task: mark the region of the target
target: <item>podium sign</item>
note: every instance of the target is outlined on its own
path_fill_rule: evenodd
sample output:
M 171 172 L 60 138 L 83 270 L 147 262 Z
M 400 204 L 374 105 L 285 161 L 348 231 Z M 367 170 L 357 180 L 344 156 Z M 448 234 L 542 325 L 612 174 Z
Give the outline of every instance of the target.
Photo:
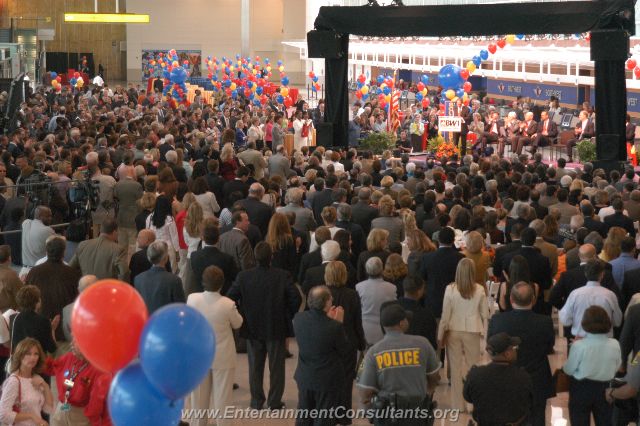
M 462 125 L 463 121 L 462 117 L 454 116 L 439 116 L 439 125 L 438 129 L 442 132 L 461 132 Z

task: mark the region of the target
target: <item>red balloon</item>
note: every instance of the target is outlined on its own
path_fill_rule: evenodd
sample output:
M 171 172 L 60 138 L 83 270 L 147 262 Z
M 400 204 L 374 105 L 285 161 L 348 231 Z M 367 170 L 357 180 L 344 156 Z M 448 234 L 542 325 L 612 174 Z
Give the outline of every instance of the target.
M 384 100 L 379 102 L 379 106 L 380 108 L 384 108 L 386 106 L 386 102 Z
M 626 65 L 628 70 L 633 70 L 636 66 L 637 65 L 636 60 L 635 60 L 632 58 L 627 60 Z
M 469 93 L 472 89 L 472 84 L 468 81 L 463 84 L 463 90 L 467 93 Z
M 263 94 L 260 98 L 260 101 L 262 105 L 265 105 L 268 101 L 268 100 L 267 96 Z
M 361 99 L 363 95 L 361 91 L 359 90 L 357 90 L 355 94 L 355 96 L 359 99 Z
M 505 39 L 501 39 L 497 41 L 497 46 L 502 49 L 503 48 L 506 46 L 506 41 Z
M 74 75 L 75 79 L 76 78 L 80 77 L 80 73 L 79 72 L 75 72 Z
M 636 79 L 640 79 L 640 67 L 636 66 L 634 69 L 634 74 L 636 78 Z
M 359 82 L 363 84 L 364 84 L 366 80 L 366 76 L 362 74 L 361 74 L 358 79 Z
M 293 105 L 293 101 L 289 96 L 285 97 L 283 104 L 284 102 L 284 104 L 287 108 L 291 107 Z
M 423 98 L 422 103 L 423 108 L 427 108 L 429 106 L 430 102 L 428 98 Z
M 251 94 L 251 90 L 249 89 L 245 89 L 244 92 L 245 97 L 247 97 L 248 98 Z
M 460 76 L 465 80 L 467 80 L 469 77 L 469 71 L 465 68 L 463 68 L 460 72 Z
M 258 87 L 263 87 L 265 83 L 264 79 L 261 78 L 257 80 L 257 83 Z
M 62 80 L 62 78 L 59 74 L 56 78 L 56 80 L 60 83 Z
M 496 50 L 497 52 L 497 48 L 496 44 L 492 43 L 490 43 L 487 50 L 492 54 L 495 54 Z
M 591 33 L 587 33 L 585 37 L 586 40 L 589 41 L 590 41 L 591 37 Z
M 421 82 L 420 81 L 417 85 L 417 89 L 420 93 L 425 87 L 425 85 Z
M 72 314 L 71 325 L 76 343 L 84 356 L 96 367 L 103 371 L 113 373 L 124 367 L 137 355 L 140 337 L 148 315 L 146 305 L 137 291 L 130 285 L 120 281 L 108 279 L 99 281 L 81 293 L 76 302 Z

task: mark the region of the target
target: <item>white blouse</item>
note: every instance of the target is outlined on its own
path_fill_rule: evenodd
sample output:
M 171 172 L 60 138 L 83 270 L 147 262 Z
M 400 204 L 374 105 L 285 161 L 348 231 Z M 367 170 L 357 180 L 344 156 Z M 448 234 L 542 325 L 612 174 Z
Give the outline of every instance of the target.
M 20 409 L 22 414 L 37 414 L 39 417 L 42 410 L 49 415 L 52 411 L 52 407 L 45 407 L 45 398 L 42 392 L 33 386 L 31 378 L 23 378 L 19 377 L 15 374 L 11 374 L 4 382 L 2 386 L 2 396 L 0 400 L 0 423 L 4 425 L 25 426 L 36 426 L 36 423 L 31 420 L 22 421 L 14 423 L 15 418 L 17 413 L 13 411 L 13 406 L 20 400 Z
M 146 228 L 154 231 L 156 236 L 156 240 L 158 240 L 166 242 L 170 249 L 177 250 L 179 249 L 179 242 L 176 224 L 172 216 L 167 216 L 165 223 L 161 228 L 156 228 L 152 222 L 153 212 L 146 218 Z

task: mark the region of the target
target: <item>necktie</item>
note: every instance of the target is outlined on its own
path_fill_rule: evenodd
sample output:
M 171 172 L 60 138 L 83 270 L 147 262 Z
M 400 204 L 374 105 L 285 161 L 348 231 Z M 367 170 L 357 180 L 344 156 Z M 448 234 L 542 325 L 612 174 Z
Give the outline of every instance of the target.
M 547 132 L 547 128 L 548 120 L 545 120 L 543 128 L 543 132 Z

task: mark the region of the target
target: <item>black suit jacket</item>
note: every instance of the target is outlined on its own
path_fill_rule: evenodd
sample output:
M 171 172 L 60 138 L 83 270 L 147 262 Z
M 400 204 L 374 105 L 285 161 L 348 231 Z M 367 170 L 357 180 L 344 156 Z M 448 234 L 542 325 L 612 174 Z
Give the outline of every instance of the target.
M 191 292 L 200 292 L 204 291 L 202 284 L 202 276 L 205 269 L 209 266 L 217 266 L 224 272 L 225 282 L 220 292 L 223 296 L 227 293 L 237 275 L 238 271 L 233 257 L 221 251 L 217 247 L 211 246 L 205 246 L 193 252 L 190 258 L 190 262 L 193 273 L 193 282 L 189 285 Z
M 371 223 L 373 219 L 377 218 L 379 214 L 378 209 L 374 208 L 365 202 L 359 201 L 352 205 L 352 221 L 357 224 L 361 226 L 364 233 L 366 236 L 370 231 L 371 227 Z
M 619 298 L 620 302 L 623 312 L 627 307 L 630 301 L 634 294 L 640 292 L 640 269 L 636 269 L 625 272 L 623 280 L 621 293 L 623 294 Z
M 224 204 L 224 199 L 225 201 L 223 189 L 226 181 L 223 178 L 216 174 L 208 173 L 205 177 L 210 191 L 215 195 L 216 199 L 220 204 Z
M 425 234 L 430 238 L 432 238 L 433 234 L 441 229 L 442 229 L 439 222 L 438 218 L 430 218 L 432 219 L 427 219 L 423 221 L 422 225 L 422 229 Z
M 361 252 L 366 250 L 366 237 L 362 227 L 359 225 L 351 221 L 337 221 L 336 226 L 349 232 L 351 237 L 352 244 L 351 248 L 354 255 L 357 258 Z
M 187 180 L 186 170 L 181 166 L 170 163 L 169 162 L 169 166 L 173 173 L 177 181 L 180 182 L 187 183 L 188 178 Z
M 440 318 L 442 313 L 443 300 L 446 286 L 455 281 L 455 275 L 458 263 L 465 256 L 452 247 L 441 247 L 434 251 L 423 255 L 421 267 L 421 274 L 426 283 L 425 304 L 431 311 L 436 318 Z
M 409 321 L 409 328 L 406 334 L 422 336 L 426 338 L 434 348 L 438 348 L 437 339 L 437 322 L 435 317 L 428 307 L 422 306 L 419 301 L 404 297 L 400 297 L 397 302 L 407 311 L 412 312 L 412 316 Z
M 333 202 L 332 197 L 332 190 L 326 188 L 321 191 L 315 194 L 311 201 L 311 206 L 314 216 L 316 223 L 321 224 L 323 223 L 321 216 L 322 209 L 327 206 L 331 206 Z
M 230 197 L 233 192 L 241 192 L 246 199 L 248 194 L 249 184 L 238 179 L 234 179 L 225 183 L 223 187 L 223 206 L 229 209 L 232 207 Z
M 606 216 L 604 220 L 604 223 L 607 227 L 609 229 L 615 226 L 620 227 L 624 229 L 628 232 L 630 236 L 635 238 L 636 232 L 632 219 L 620 212 L 616 212 L 616 213 Z
M 493 267 L 493 272 L 495 276 L 501 279 L 505 279 L 502 274 L 505 269 L 505 257 L 509 254 L 517 251 L 521 249 L 522 245 L 521 240 L 516 240 L 518 241 L 513 241 L 497 248 L 495 252 Z
M 306 270 L 304 274 L 304 279 L 301 285 L 302 291 L 306 296 L 312 287 L 325 284 L 324 274 L 328 263 L 323 263 L 319 265 Z
M 551 287 L 552 281 L 551 266 L 548 258 L 542 255 L 538 248 L 532 247 L 521 247 L 520 249 L 512 252 L 505 255 L 503 263 L 503 270 L 508 270 L 510 263 L 514 256 L 519 255 L 523 256 L 528 262 L 531 278 L 534 283 L 538 284 L 541 290 L 547 290 Z M 542 291 L 538 297 L 542 297 Z
M 349 347 L 343 325 L 327 316 L 323 311 L 311 310 L 296 314 L 293 325 L 299 349 L 299 356 L 294 378 L 301 389 L 329 392 L 329 391 L 338 392 L 344 385 L 346 372 L 343 359 L 349 355 Z
M 633 144 L 633 143 L 635 139 L 635 133 L 636 125 L 632 123 L 630 123 L 626 125 L 626 127 L 625 138 L 627 142 Z
M 255 198 L 250 197 L 239 202 L 246 209 L 250 222 L 258 227 L 262 235 L 266 236 L 268 227 L 273 211 L 268 205 Z
M 278 268 L 258 266 L 241 272 L 237 275 L 236 280 L 226 295 L 237 303 L 244 320 L 240 333 L 242 337 L 254 340 L 283 340 L 291 335 L 291 320 L 300 307 L 301 301 L 300 293 L 294 285 L 293 280 L 289 272 Z
M 625 318 L 624 324 L 619 338 L 621 350 L 622 359 L 627 360 L 629 355 L 635 355 L 640 349 L 640 303 L 629 308 Z
M 134 282 L 135 287 L 144 300 L 150 315 L 163 306 L 173 303 L 185 303 L 186 301 L 181 281 L 179 277 L 157 266 L 152 266 L 150 269 L 137 276 Z
M 550 138 L 554 138 L 558 135 L 558 131 L 556 123 L 552 120 L 548 119 L 547 131 L 549 139 Z M 544 128 L 544 121 L 543 123 L 542 121 L 538 123 L 536 133 L 541 136 Z
M 551 290 L 549 297 L 549 303 L 559 310 L 564 306 L 569 295 L 572 291 L 585 285 L 587 281 L 584 271 L 584 264 L 563 273 L 558 281 Z M 611 265 L 605 262 L 605 272 L 601 283 L 602 287 L 606 288 L 614 292 L 618 298 L 619 304 L 621 300 L 620 291 L 611 274 Z
M 130 274 L 130 278 L 129 282 L 133 285 L 136 276 L 150 269 L 152 265 L 147 256 L 145 247 L 132 255 L 129 265 Z M 167 262 L 166 269 L 168 272 L 172 272 L 170 262 Z
M 304 254 L 301 259 L 299 272 L 298 279 L 298 283 L 302 285 L 304 281 L 306 272 L 309 269 L 322 264 L 322 259 L 320 247 L 314 251 Z
M 592 231 L 598 232 L 604 239 L 607 236 L 608 228 L 606 224 L 600 221 L 596 220 L 591 217 L 584 217 L 584 227 L 588 229 L 589 231 L 594 232 Z
M 343 324 L 346 334 L 348 347 L 353 351 L 364 351 L 366 348 L 366 340 L 364 334 L 362 323 L 361 306 L 360 298 L 357 292 L 350 288 L 344 287 L 337 287 L 331 286 L 330 290 L 332 294 L 334 306 L 341 306 L 344 310 L 344 317 Z
M 553 351 L 555 339 L 555 334 L 551 317 L 545 315 L 537 314 L 530 310 L 512 310 L 512 311 L 500 313 L 492 317 L 489 323 L 487 338 L 499 333 L 504 332 L 513 337 L 519 337 L 521 341 L 518 350 L 518 355 L 515 365 L 524 368 L 531 376 L 534 392 L 534 398 L 547 399 L 554 396 L 555 392 L 552 382 L 552 376 L 548 357 Z

